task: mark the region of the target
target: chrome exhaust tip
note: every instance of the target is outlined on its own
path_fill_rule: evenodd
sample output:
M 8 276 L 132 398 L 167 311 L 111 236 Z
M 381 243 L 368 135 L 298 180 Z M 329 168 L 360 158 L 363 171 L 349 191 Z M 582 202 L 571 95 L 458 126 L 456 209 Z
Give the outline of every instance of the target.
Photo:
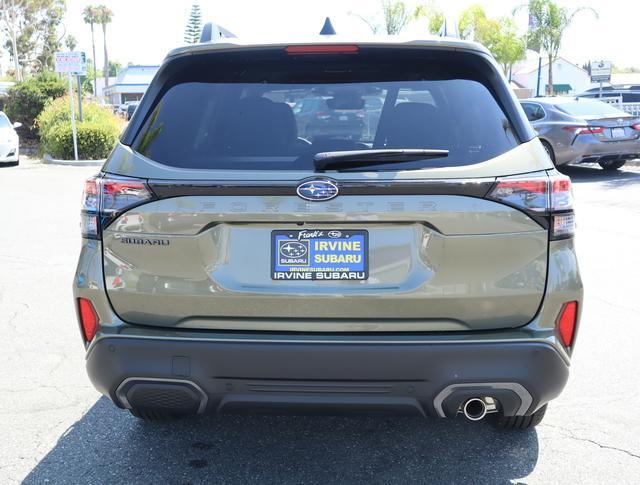
M 486 416 L 487 412 L 487 406 L 483 398 L 471 398 L 466 401 L 463 406 L 462 410 L 465 417 L 471 421 L 480 421 Z

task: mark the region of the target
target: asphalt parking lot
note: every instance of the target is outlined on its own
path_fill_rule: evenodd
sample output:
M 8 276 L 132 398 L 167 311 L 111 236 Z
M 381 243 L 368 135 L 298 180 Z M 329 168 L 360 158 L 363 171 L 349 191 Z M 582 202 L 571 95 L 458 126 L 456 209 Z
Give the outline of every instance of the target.
M 609 174 L 595 167 L 574 167 L 564 171 L 574 179 L 578 224 L 578 248 L 586 294 L 583 318 L 569 384 L 562 396 L 551 404 L 544 423 L 535 430 L 504 433 L 485 423 L 409 418 L 259 416 L 255 417 L 212 417 L 159 425 L 140 422 L 95 392 L 87 379 L 71 294 L 71 283 L 79 247 L 79 203 L 82 181 L 97 168 L 48 166 L 33 162 L 0 170 L 0 412 L 3 425 L 0 443 L 0 483 L 261 483 L 640 483 L 640 302 L 638 282 L 640 267 L 640 166 Z

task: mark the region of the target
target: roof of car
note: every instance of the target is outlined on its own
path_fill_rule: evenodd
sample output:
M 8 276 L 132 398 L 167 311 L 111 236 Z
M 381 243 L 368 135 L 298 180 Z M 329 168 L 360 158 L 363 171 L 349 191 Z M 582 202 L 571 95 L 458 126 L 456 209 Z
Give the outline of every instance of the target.
M 195 53 L 219 50 L 236 49 L 282 47 L 301 45 L 351 45 L 385 47 L 429 47 L 451 49 L 470 50 L 487 54 L 490 52 L 485 47 L 478 43 L 457 38 L 427 35 L 423 38 L 408 37 L 401 35 L 385 36 L 381 35 L 358 37 L 338 35 L 317 35 L 306 38 L 287 39 L 247 38 L 225 37 L 217 41 L 182 46 L 172 50 L 167 54 L 167 58 Z
M 521 99 L 518 101 L 523 102 L 530 102 L 544 104 L 564 104 L 582 102 L 592 102 L 594 99 L 584 98 L 580 98 L 573 96 L 550 96 L 546 97 L 540 97 Z

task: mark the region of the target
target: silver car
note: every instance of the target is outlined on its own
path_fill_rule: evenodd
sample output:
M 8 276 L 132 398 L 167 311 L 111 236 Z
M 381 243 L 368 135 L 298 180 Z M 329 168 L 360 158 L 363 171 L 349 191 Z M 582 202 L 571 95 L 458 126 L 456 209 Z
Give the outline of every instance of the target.
M 569 163 L 599 163 L 603 169 L 610 170 L 620 169 L 629 159 L 640 158 L 640 119 L 603 102 L 583 98 L 550 97 L 520 100 L 527 117 L 538 134 L 551 159 L 557 166 Z

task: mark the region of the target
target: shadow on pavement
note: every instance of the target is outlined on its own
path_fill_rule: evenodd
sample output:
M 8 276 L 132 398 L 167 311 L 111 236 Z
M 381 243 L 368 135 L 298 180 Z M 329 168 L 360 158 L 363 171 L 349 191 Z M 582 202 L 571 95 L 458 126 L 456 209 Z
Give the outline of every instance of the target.
M 443 420 L 402 417 L 232 416 L 191 419 L 165 424 L 152 424 L 139 421 L 116 407 L 105 398 L 100 398 L 85 415 L 62 435 L 56 445 L 31 471 L 23 483 L 174 483 L 178 484 L 211 482 L 220 483 L 403 483 L 411 482 L 468 483 L 507 483 L 530 474 L 536 465 L 538 454 L 538 438 L 535 431 L 503 432 L 486 423 L 471 423 L 461 419 Z
M 636 172 L 625 170 L 626 166 L 617 171 L 610 171 L 604 170 L 596 165 L 566 165 L 559 168 L 562 173 L 570 177 L 573 183 L 586 183 L 601 182 L 605 183 L 608 188 L 615 188 L 636 183 L 640 183 L 640 172 Z

